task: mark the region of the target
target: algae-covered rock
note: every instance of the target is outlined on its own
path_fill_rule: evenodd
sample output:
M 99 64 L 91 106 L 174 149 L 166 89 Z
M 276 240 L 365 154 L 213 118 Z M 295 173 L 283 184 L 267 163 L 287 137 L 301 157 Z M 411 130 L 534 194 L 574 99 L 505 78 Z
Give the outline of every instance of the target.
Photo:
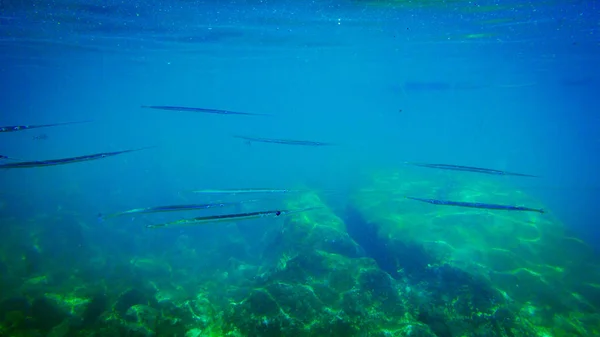
M 360 251 L 360 247 L 349 237 L 343 220 L 336 215 L 321 201 L 317 195 L 310 193 L 302 196 L 296 199 L 290 199 L 287 207 L 291 209 L 300 209 L 312 207 L 324 207 L 324 208 L 298 214 L 287 219 L 285 227 L 285 235 L 283 239 L 287 244 L 289 250 L 316 249 L 322 251 L 353 257 L 361 256 Z
M 187 331 L 186 330 L 185 337 L 202 337 L 203 335 L 203 330 L 198 328 L 194 328 Z
M 71 330 L 71 325 L 68 319 L 66 319 L 60 324 L 52 328 L 52 330 L 48 333 L 47 337 L 64 337 L 68 336 Z
M 244 228 L 235 222 L 210 228 L 211 236 L 162 231 L 160 253 L 123 258 L 118 254 L 102 256 L 103 268 L 114 268 L 98 288 L 76 287 L 78 280 L 61 271 L 44 274 L 37 272 L 22 276 L 29 297 L 7 299 L 0 306 L 0 335 L 103 336 L 341 336 L 345 337 L 436 336 L 492 337 L 587 336 L 598 335 L 599 282 L 596 277 L 597 266 L 588 247 L 553 219 L 537 214 L 508 213 L 437 206 L 405 199 L 406 194 L 431 198 L 443 193 L 450 200 L 529 204 L 538 207 L 533 199 L 496 184 L 457 180 L 448 188 L 440 188 L 414 174 L 407 179 L 401 174 L 378 175 L 346 205 L 333 210 L 314 193 L 290 194 L 282 209 L 320 208 L 275 219 L 259 219 Z M 65 281 L 70 291 L 61 291 L 56 287 Z M 144 242 L 142 236 L 136 236 L 136 243 Z
M 129 308 L 126 312 L 124 316 L 125 322 L 126 320 L 125 326 L 130 330 L 141 336 L 155 336 L 155 328 L 158 323 L 160 313 L 155 309 L 143 304 L 135 304 Z
M 86 309 L 90 301 L 90 299 L 83 297 L 76 296 L 70 293 L 66 294 L 48 293 L 44 296 L 51 301 L 64 312 L 71 316 L 77 317 L 81 317 Z
M 30 303 L 26 297 L 11 297 L 0 301 L 0 320 L 2 320 L 4 326 L 18 326 L 25 322 L 25 318 L 30 315 L 31 306 Z
M 509 205 L 524 205 L 534 208 L 543 208 L 538 201 L 498 181 L 453 176 L 451 185 L 439 188 L 445 184 L 444 179 L 436 183 L 424 175 L 420 176 L 408 171 L 379 172 L 353 199 L 353 205 L 368 224 L 375 226 L 378 243 L 391 247 L 384 252 L 394 256 L 398 267 L 406 277 L 414 291 L 408 294 L 410 306 L 419 308 L 418 319 L 438 335 L 463 334 L 469 331 L 478 331 L 481 336 L 510 335 L 528 336 L 557 326 L 556 317 L 579 317 L 561 325 L 579 331 L 584 335 L 593 335 L 600 320 L 584 324 L 581 317 L 599 311 L 598 288 L 591 285 L 600 283 L 600 271 L 596 256 L 582 240 L 573 237 L 564 225 L 550 215 L 528 212 L 510 212 L 471 208 L 450 207 L 409 200 L 404 196 Z M 423 304 L 422 298 L 434 299 L 429 306 Z
M 208 298 L 203 293 L 199 293 L 194 300 L 186 301 L 184 305 L 186 309 L 188 309 L 192 319 L 194 328 L 202 330 L 205 335 L 217 335 L 220 333 L 222 314 L 216 310 L 214 306 Z
M 399 291 L 399 283 L 378 267 L 375 260 L 364 256 L 364 252 L 348 234 L 344 222 L 326 207 L 318 210 L 298 214 L 287 219 L 281 239 L 284 247 L 279 259 L 272 269 L 256 280 L 255 287 L 241 300 L 234 303 L 224 317 L 225 326 L 224 331 L 231 333 L 238 332 L 250 336 L 268 336 L 283 335 L 306 336 L 361 336 L 364 332 L 375 333 L 390 322 L 403 319 L 406 313 L 404 304 Z M 324 206 L 315 195 L 306 195 L 290 201 L 289 209 Z
M 82 327 L 91 327 L 95 325 L 98 321 L 100 317 L 108 308 L 108 299 L 106 295 L 102 293 L 96 293 L 90 300 L 84 311 L 81 316 L 82 318 Z
M 54 301 L 50 299 L 41 297 L 33 300 L 31 304 L 31 309 L 30 313 L 33 320 L 33 326 L 40 331 L 47 332 L 62 323 L 69 315 L 69 311 L 64 307 L 62 307 Z
M 157 310 L 146 305 L 137 304 L 130 307 L 125 314 L 125 319 L 130 322 L 139 323 L 146 326 L 155 326 L 159 313 Z
M 134 306 L 140 304 L 146 304 L 156 301 L 148 293 L 143 291 L 139 289 L 128 289 L 120 295 L 114 305 L 114 309 L 121 317 L 125 316 L 129 309 Z
M 18 334 L 25 330 L 32 329 L 49 336 L 63 336 L 67 334 L 73 324 L 73 320 L 76 320 L 86 304 L 86 300 L 69 296 L 69 295 L 64 296 L 56 294 L 47 294 L 41 297 L 30 299 L 23 297 L 17 297 L 6 299 L 0 303 L 0 314 L 1 324 L 8 334 L 13 335 Z

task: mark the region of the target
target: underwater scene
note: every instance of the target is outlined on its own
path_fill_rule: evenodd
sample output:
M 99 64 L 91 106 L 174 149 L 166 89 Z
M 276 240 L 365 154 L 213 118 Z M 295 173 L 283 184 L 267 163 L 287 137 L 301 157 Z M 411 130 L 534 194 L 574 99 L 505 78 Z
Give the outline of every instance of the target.
M 160 1 L 0 0 L 0 337 L 240 337 L 311 336 L 374 337 L 600 337 L 600 82 L 600 2 L 589 0 L 313 0 L 166 0 Z

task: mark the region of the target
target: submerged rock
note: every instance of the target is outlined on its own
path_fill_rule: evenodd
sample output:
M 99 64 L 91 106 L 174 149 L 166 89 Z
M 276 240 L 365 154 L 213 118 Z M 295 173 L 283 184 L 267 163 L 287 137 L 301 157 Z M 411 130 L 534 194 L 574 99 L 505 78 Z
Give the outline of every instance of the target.
M 128 310 L 132 307 L 139 304 L 146 304 L 155 300 L 148 294 L 138 289 L 130 289 L 120 294 L 114 306 L 114 310 L 121 316 L 125 316 Z
M 357 192 L 352 203 L 365 223 L 375 228 L 370 231 L 376 234 L 375 260 L 386 262 L 389 256 L 395 257 L 400 279 L 407 284 L 403 291 L 406 300 L 407 312 L 439 336 L 533 336 L 557 328 L 560 317 L 578 317 L 568 321 L 566 330 L 575 330 L 582 335 L 595 335 L 600 322 L 600 316 L 594 317 L 600 292 L 587 285 L 600 283 L 600 270 L 597 257 L 582 240 L 576 238 L 557 220 L 546 214 L 527 212 L 505 212 L 434 205 L 407 200 L 405 195 L 436 199 L 436 194 L 444 194 L 442 199 L 470 202 L 484 202 L 540 208 L 538 201 L 502 183 L 454 176 L 452 185 L 444 188 L 431 181 L 425 173 L 421 175 L 408 171 L 384 172 L 374 175 L 365 190 Z M 383 259 L 378 251 L 382 245 L 386 247 Z M 380 267 L 389 264 L 379 263 Z
M 41 331 L 48 332 L 60 324 L 69 317 L 69 313 L 58 305 L 53 301 L 47 298 L 37 298 L 32 301 L 30 314 L 33 320 L 32 326 Z
M 145 305 L 141 304 L 137 304 L 130 307 L 127 311 L 125 315 L 126 324 L 124 325 L 131 331 L 132 331 L 141 336 L 154 336 L 160 313 L 155 309 Z
M 256 286 L 239 302 L 234 303 L 224 317 L 225 326 L 224 331 L 229 333 L 238 332 L 246 336 L 362 336 L 367 332 L 372 335 L 389 323 L 403 318 L 405 314 L 404 303 L 399 295 L 398 282 L 378 267 L 374 259 L 366 257 L 354 240 L 347 234 L 345 224 L 326 208 L 287 219 L 280 240 L 282 248 L 280 258 L 270 271 L 256 280 Z M 290 209 L 314 206 L 314 204 L 300 202 L 289 206 Z M 314 201 L 314 197 L 308 197 L 309 201 Z

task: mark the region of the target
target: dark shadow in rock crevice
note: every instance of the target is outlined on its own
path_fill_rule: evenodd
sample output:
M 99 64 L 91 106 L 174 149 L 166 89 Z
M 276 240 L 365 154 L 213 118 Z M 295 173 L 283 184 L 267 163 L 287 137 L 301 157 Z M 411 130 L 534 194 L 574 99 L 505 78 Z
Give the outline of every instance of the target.
M 348 205 L 341 217 L 345 224 L 348 235 L 364 250 L 365 255 L 374 259 L 381 270 L 385 271 L 396 280 L 399 276 L 398 269 L 399 269 L 398 262 L 391 247 L 389 242 L 380 238 L 377 225 L 366 220 L 362 215 L 355 207 Z

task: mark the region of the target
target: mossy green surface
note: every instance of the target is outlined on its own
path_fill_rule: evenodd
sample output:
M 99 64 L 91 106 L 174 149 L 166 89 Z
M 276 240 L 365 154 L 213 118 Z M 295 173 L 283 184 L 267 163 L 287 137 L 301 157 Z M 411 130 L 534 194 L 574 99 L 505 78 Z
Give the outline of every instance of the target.
M 370 336 L 378 337 L 399 336 L 494 336 L 594 336 L 600 333 L 600 277 L 594 253 L 551 214 L 494 211 L 437 206 L 406 199 L 405 195 L 432 199 L 443 194 L 445 199 L 543 207 L 537 201 L 499 181 L 453 178 L 451 187 L 432 183 L 411 172 L 388 171 L 375 174 L 346 201 L 361 214 L 365 224 L 376 229 L 376 245 L 384 245 L 395 268 L 394 273 L 384 271 L 377 256 L 373 256 L 350 233 L 344 207 L 332 207 L 332 197 L 313 192 L 288 196 L 281 208 L 294 209 L 319 206 L 323 208 L 274 221 L 250 223 L 253 233 L 239 224 L 222 224 L 188 231 L 134 232 L 115 226 L 102 235 L 111 235 L 110 245 L 91 240 L 99 231 L 71 212 L 61 218 L 35 217 L 29 221 L 30 230 L 24 230 L 16 219 L 3 219 L 2 235 L 9 239 L 0 249 L 0 258 L 3 278 L 0 307 L 0 335 L 13 336 Z M 70 236 L 56 245 L 49 224 L 66 222 Z

